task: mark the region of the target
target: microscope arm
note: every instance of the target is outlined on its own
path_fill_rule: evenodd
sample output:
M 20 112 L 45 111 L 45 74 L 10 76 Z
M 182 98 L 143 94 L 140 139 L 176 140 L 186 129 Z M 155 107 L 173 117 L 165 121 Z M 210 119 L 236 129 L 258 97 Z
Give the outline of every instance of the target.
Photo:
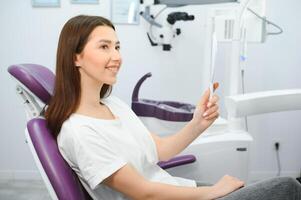
M 155 0 L 154 3 L 155 4 L 164 4 L 169 7 L 176 7 L 188 5 L 200 5 L 211 4 L 226 3 L 230 3 L 237 2 L 237 0 Z
M 275 112 L 294 110 L 301 110 L 301 89 L 289 89 L 287 90 L 274 90 L 261 92 L 249 93 L 231 96 L 226 97 L 225 102 L 228 113 L 228 118 L 236 118 L 266 113 Z

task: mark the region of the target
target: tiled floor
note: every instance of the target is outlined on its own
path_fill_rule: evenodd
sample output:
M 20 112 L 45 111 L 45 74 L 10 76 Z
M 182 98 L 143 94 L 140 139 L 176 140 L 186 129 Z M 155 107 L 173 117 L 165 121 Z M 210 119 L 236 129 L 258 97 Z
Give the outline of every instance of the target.
M 51 200 L 50 196 L 43 182 L 42 181 L 34 180 L 33 181 L 23 180 L 14 181 L 10 180 L 0 180 L 0 200 Z

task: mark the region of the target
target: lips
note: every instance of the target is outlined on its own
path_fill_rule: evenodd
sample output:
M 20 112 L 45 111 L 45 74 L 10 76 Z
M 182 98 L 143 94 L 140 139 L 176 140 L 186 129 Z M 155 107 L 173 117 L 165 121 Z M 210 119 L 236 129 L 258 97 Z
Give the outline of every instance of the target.
M 113 72 L 113 73 L 117 73 L 119 69 L 119 67 L 117 66 L 110 66 L 105 68 L 107 69 Z

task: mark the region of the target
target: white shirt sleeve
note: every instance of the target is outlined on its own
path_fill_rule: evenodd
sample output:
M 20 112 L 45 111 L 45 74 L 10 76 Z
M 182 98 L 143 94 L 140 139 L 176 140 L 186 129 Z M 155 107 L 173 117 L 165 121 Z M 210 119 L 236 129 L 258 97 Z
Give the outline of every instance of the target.
M 107 139 L 105 135 L 98 133 L 88 126 L 81 126 L 75 131 L 77 132 L 74 136 L 74 157 L 76 161 L 81 174 L 88 183 L 91 188 L 94 189 L 105 179 L 121 168 L 127 163 L 122 157 L 115 152 L 110 143 L 110 140 Z

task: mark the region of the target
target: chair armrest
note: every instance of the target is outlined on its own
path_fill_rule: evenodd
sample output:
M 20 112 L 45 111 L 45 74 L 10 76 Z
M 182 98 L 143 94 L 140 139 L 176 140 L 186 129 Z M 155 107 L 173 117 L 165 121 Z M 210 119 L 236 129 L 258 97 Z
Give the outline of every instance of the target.
M 196 157 L 193 155 L 184 155 L 180 156 L 177 156 L 167 161 L 162 161 L 158 162 L 158 164 L 162 169 L 166 169 L 175 167 L 187 164 L 192 163 L 196 161 Z

